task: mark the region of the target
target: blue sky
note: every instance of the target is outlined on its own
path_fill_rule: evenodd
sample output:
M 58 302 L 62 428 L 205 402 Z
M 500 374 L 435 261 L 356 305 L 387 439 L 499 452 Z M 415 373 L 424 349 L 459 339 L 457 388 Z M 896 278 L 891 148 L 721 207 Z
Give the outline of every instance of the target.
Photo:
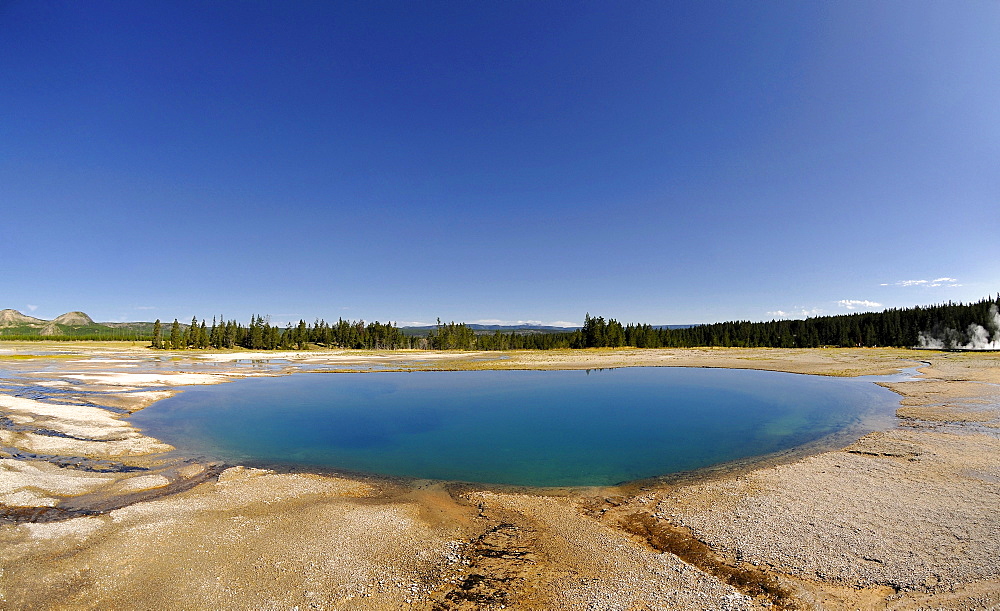
M 674 324 L 814 315 L 977 299 L 1000 291 L 996 239 L 1000 226 L 1000 2 L 293 2 L 20 2 L 0 2 L 0 305 L 44 318 L 79 309 L 102 321 L 268 316 L 278 323 L 336 317 L 409 323 L 442 320 L 581 323 L 585 312 L 628 321 Z

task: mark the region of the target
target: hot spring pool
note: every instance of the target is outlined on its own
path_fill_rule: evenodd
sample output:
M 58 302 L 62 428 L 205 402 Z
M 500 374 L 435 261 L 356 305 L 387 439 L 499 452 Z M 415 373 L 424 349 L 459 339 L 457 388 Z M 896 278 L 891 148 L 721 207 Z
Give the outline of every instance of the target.
M 129 420 L 149 434 L 175 446 L 180 452 L 240 464 L 300 465 L 408 477 L 533 486 L 599 486 L 689 470 L 796 447 L 860 424 L 874 416 L 891 416 L 899 396 L 866 380 L 729 369 L 639 367 L 590 371 L 503 371 L 301 374 L 282 377 L 248 379 L 216 386 L 192 388 L 133 415 Z

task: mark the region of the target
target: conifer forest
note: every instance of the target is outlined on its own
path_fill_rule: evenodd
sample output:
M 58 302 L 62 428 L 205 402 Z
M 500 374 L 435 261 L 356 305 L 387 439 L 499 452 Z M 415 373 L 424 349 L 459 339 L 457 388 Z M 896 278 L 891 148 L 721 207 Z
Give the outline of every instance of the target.
M 264 316 L 252 316 L 249 325 L 214 317 L 210 325 L 196 317 L 184 326 L 175 319 L 169 326 L 155 321 L 151 339 L 152 347 L 166 349 L 203 349 L 300 350 L 312 347 L 387 350 L 413 348 L 439 350 L 537 350 L 612 347 L 659 348 L 703 347 L 767 347 L 784 348 L 847 347 L 918 347 L 948 349 L 988 349 L 1000 347 L 1000 295 L 969 304 L 956 303 L 808 318 L 801 320 L 733 321 L 674 328 L 637 323 L 624 324 L 612 318 L 586 314 L 582 328 L 562 332 L 492 331 L 476 330 L 464 323 L 441 322 L 422 335 L 409 334 L 392 323 L 338 320 L 335 324 L 320 319 L 309 325 L 302 319 L 296 325 L 274 326 Z

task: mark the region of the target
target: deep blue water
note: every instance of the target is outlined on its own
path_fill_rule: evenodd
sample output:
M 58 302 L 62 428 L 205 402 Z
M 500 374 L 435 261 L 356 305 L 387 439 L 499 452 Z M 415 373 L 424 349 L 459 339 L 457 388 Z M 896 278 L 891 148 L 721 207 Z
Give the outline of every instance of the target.
M 869 381 L 759 371 L 691 368 L 624 368 L 592 371 L 504 371 L 304 374 L 273 378 L 260 378 L 189 390 L 132 415 L 131 422 L 183 452 L 244 464 L 295 464 L 410 477 L 537 486 L 606 485 L 693 469 L 796 447 L 856 424 L 873 413 L 891 413 L 899 398 Z

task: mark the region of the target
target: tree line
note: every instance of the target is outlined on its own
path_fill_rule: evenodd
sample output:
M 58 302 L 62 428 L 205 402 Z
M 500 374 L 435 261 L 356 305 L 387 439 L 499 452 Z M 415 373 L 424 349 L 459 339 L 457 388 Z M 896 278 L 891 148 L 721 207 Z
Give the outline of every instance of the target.
M 644 324 L 623 324 L 614 319 L 586 315 L 583 328 L 572 332 L 533 336 L 517 336 L 513 334 L 497 334 L 479 338 L 478 349 L 630 347 L 644 348 L 735 347 L 813 348 L 824 346 L 851 347 L 913 347 L 926 343 L 921 336 L 946 338 L 945 348 L 964 344 L 962 332 L 980 326 L 993 335 L 999 333 L 996 312 L 1000 305 L 1000 293 L 995 299 L 987 298 L 975 303 L 949 303 L 929 306 L 808 318 L 801 320 L 774 320 L 761 322 L 733 321 L 670 329 Z
M 624 324 L 614 319 L 586 314 L 582 328 L 564 332 L 537 333 L 489 331 L 477 332 L 464 323 L 438 323 L 426 336 L 408 336 L 392 323 L 338 320 L 335 324 L 319 320 L 310 325 L 301 319 L 297 325 L 274 326 L 264 316 L 253 315 L 249 325 L 214 317 L 210 326 L 194 317 L 189 325 L 182 325 L 175 319 L 167 331 L 158 319 L 154 324 L 152 342 L 154 348 L 177 349 L 200 348 L 270 350 L 306 349 L 310 346 L 379 350 L 406 349 L 462 350 L 573 349 L 604 347 L 668 348 L 699 347 L 747 347 L 812 348 L 824 346 L 853 347 L 912 347 L 920 345 L 922 336 L 961 336 L 961 331 L 946 333 L 941 330 L 962 330 L 981 325 L 991 334 L 1000 333 L 995 312 L 1000 305 L 999 293 L 995 299 L 989 298 L 967 304 L 950 302 L 937 305 L 809 318 L 803 320 L 735 321 L 698 325 L 686 328 L 669 328 L 637 323 Z
M 644 324 L 623 324 L 612 318 L 586 316 L 582 329 L 567 332 L 527 335 L 514 332 L 477 335 L 463 325 L 449 325 L 447 337 L 460 337 L 464 340 L 455 348 L 488 350 L 620 347 L 653 348 L 726 347 L 814 348 L 824 346 L 847 347 L 913 347 L 928 343 L 926 337 L 943 338 L 945 349 L 964 345 L 975 327 L 981 327 L 995 338 L 1000 331 L 996 312 L 1000 305 L 1000 293 L 995 299 L 988 298 L 968 304 L 950 302 L 938 305 L 808 318 L 803 320 L 733 321 L 670 329 Z
M 946 304 L 811 318 L 762 322 L 726 322 L 674 330 L 659 338 L 663 346 L 689 347 L 694 346 L 723 346 L 809 348 L 824 346 L 855 347 L 914 347 L 920 345 L 920 335 L 940 326 L 964 330 L 971 325 L 992 325 L 991 309 L 1000 305 L 1000 293 L 995 300 L 988 298 L 968 304 L 950 302 Z
M 232 349 L 237 347 L 255 350 L 303 350 L 312 344 L 330 348 L 344 348 L 382 350 L 409 348 L 418 338 L 408 338 L 392 323 L 339 320 L 335 323 L 318 320 L 310 326 L 302 319 L 295 327 L 289 322 L 284 328 L 272 324 L 265 316 L 253 315 L 249 325 L 244 325 L 235 320 L 213 319 L 211 327 L 194 317 L 189 325 L 182 325 L 175 318 L 167 331 L 159 319 L 154 322 L 151 343 L 152 347 L 158 349 Z

